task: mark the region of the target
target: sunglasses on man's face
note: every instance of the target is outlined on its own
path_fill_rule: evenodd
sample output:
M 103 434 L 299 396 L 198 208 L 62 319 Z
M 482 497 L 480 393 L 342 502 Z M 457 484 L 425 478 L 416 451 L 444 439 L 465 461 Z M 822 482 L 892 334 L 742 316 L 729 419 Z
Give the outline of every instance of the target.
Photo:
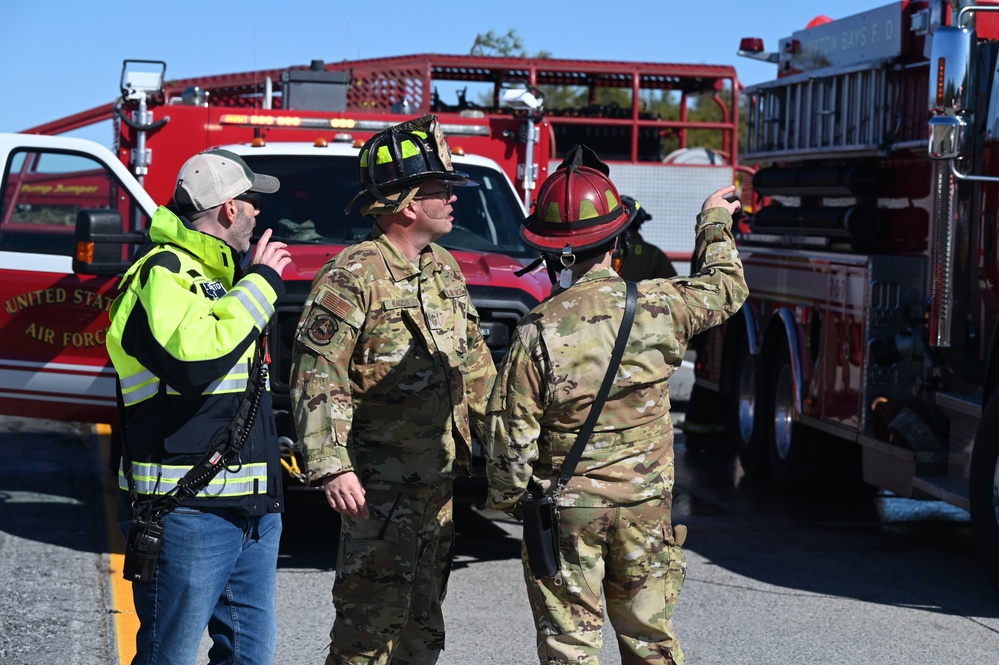
M 452 196 L 452 186 L 448 184 L 449 185 L 444 185 L 443 189 L 432 192 L 423 192 L 415 196 L 413 200 L 424 200 L 441 198 L 445 202 L 449 201 Z
M 256 196 L 248 194 L 233 197 L 233 200 L 245 201 L 251 204 L 255 210 L 259 210 L 259 198 Z

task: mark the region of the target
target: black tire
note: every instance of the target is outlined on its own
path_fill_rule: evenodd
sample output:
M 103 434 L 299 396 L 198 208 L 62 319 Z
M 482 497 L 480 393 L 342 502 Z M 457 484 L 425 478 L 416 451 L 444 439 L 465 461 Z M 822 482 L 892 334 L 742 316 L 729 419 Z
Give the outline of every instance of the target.
M 800 416 L 794 399 L 796 379 L 792 368 L 789 344 L 782 338 L 768 364 L 774 370 L 767 377 L 766 383 L 765 424 L 765 444 L 769 453 L 770 466 L 775 487 L 786 493 L 797 493 L 810 485 L 816 478 L 813 463 L 816 445 L 820 437 L 817 433 L 807 436 L 799 421 Z
M 764 381 L 762 365 L 758 356 L 750 354 L 743 339 L 739 349 L 733 369 L 731 391 L 728 397 L 727 430 L 728 438 L 734 445 L 744 472 L 751 477 L 764 477 L 769 475 L 769 464 L 762 420 L 762 398 L 764 394 Z
M 985 406 L 975 439 L 971 460 L 969 496 L 972 533 L 978 555 L 987 578 L 994 589 L 999 593 L 999 437 L 995 436 L 999 428 L 999 393 L 995 393 Z

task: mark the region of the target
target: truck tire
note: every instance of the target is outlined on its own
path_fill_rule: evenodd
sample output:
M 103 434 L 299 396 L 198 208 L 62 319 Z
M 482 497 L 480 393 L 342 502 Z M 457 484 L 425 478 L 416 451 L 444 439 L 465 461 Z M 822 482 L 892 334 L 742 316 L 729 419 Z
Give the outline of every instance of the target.
M 805 430 L 798 420 L 800 416 L 794 397 L 796 389 L 790 354 L 790 347 L 783 337 L 766 365 L 774 369 L 766 378 L 766 402 L 764 407 L 765 423 L 765 444 L 769 453 L 770 467 L 775 487 L 786 493 L 795 493 L 808 486 L 812 478 L 812 447 L 803 435 Z
M 988 400 L 978 428 L 972 453 L 969 486 L 969 497 L 972 533 L 977 552 L 987 578 L 994 589 L 999 593 L 999 438 L 996 434 L 999 429 L 999 391 Z
M 760 358 L 749 353 L 744 341 L 739 345 L 733 369 L 732 389 L 729 395 L 727 421 L 727 435 L 734 444 L 743 469 L 747 476 L 758 477 L 767 475 L 769 470 L 762 420 L 763 374 Z

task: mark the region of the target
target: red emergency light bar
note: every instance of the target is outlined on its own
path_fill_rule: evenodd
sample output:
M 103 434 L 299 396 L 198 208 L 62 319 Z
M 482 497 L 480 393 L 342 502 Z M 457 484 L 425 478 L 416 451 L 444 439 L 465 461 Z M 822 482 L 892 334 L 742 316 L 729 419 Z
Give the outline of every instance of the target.
M 285 116 L 254 114 L 222 114 L 219 121 L 221 125 L 228 125 L 252 127 L 272 127 L 302 129 L 348 129 L 377 132 L 397 124 L 397 121 L 365 120 L 356 120 L 352 118 L 313 118 L 297 116 Z M 446 135 L 478 136 L 490 136 L 489 126 L 446 123 L 440 126 Z

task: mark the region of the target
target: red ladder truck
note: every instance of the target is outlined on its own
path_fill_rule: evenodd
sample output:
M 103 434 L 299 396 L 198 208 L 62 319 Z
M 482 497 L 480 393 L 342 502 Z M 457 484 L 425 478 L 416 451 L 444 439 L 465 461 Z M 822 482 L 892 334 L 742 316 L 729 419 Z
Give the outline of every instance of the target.
M 999 589 L 999 221 L 999 68 L 999 2 L 920 2 L 905 0 L 832 22 L 821 22 L 780 41 L 778 53 L 765 53 L 759 40 L 744 40 L 741 53 L 776 63 L 777 79 L 748 88 L 747 137 L 742 159 L 760 165 L 752 183 L 759 200 L 738 243 L 751 293 L 739 316 L 701 341 L 690 413 L 703 413 L 705 403 L 725 405 L 724 431 L 736 445 L 745 473 L 771 476 L 779 488 L 798 491 L 831 479 L 840 490 L 860 481 L 903 497 L 935 498 L 970 511 L 973 536 L 991 583 Z M 695 417 L 690 437 L 704 436 Z

